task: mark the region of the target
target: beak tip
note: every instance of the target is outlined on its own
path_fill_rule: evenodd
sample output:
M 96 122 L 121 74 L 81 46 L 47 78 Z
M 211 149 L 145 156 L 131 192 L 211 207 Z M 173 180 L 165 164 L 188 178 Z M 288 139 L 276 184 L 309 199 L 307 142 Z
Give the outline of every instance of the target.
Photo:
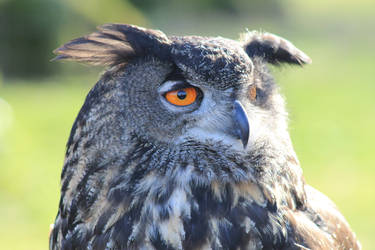
M 248 144 L 248 140 L 249 136 L 248 135 L 244 135 L 242 139 L 241 137 L 241 141 L 243 145 L 243 148 L 246 149 Z
M 250 128 L 248 118 L 246 112 L 244 108 L 239 101 L 236 100 L 234 103 L 234 116 L 236 127 L 237 133 L 243 145 L 244 149 L 247 147 L 248 142 L 249 138 L 249 134 Z

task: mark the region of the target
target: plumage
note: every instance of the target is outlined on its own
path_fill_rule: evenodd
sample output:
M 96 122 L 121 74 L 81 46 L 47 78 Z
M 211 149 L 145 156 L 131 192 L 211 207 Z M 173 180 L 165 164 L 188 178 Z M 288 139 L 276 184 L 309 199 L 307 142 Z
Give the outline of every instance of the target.
M 217 37 L 179 36 L 166 36 L 163 32 L 122 24 L 110 24 L 100 27 L 96 33 L 69 42 L 55 51 L 58 59 L 66 59 L 109 67 L 89 93 L 72 127 L 61 177 L 61 196 L 58 213 L 50 237 L 50 249 L 360 249 L 360 245 L 344 218 L 329 199 L 305 183 L 297 157 L 293 149 L 287 129 L 287 115 L 282 97 L 267 67 L 267 63 L 276 64 L 288 63 L 300 65 L 312 62 L 308 56 L 284 39 L 268 33 L 248 32 L 238 41 Z M 196 92 L 196 98 L 189 106 L 170 103 L 165 95 L 176 90 L 181 100 L 187 95 L 186 88 Z

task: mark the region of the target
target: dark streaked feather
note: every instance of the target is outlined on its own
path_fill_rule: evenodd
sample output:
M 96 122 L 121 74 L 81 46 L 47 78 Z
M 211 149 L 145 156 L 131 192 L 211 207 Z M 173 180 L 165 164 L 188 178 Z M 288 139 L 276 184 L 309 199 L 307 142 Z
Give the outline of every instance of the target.
M 164 59 L 168 57 L 168 47 L 169 41 L 165 34 L 157 30 L 146 29 L 131 25 L 119 24 L 108 24 L 98 27 L 98 31 L 90 34 L 86 36 L 75 39 L 65 44 L 53 52 L 57 55 L 53 60 L 70 60 L 97 65 L 113 66 L 121 63 L 125 63 L 132 58 L 138 56 L 153 55 L 161 59 Z
M 268 62 L 273 64 L 286 63 L 301 65 L 311 63 L 312 61 L 306 54 L 297 48 L 289 41 L 276 35 L 269 33 L 262 33 L 255 31 L 244 34 L 242 40 L 243 40 L 244 48 L 246 52 L 251 58 L 258 57 L 264 58 Z

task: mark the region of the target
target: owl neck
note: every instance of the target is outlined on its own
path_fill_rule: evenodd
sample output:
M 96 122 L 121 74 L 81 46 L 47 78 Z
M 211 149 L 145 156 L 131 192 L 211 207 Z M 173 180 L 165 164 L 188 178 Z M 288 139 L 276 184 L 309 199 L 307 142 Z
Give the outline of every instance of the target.
M 135 200 L 140 200 L 145 197 L 152 200 L 161 206 L 167 201 L 175 202 L 177 196 L 191 201 L 194 197 L 198 197 L 205 189 L 208 196 L 220 201 L 225 195 L 233 197 L 228 202 L 234 207 L 238 199 L 246 196 L 251 197 L 256 201 L 260 201 L 277 206 L 287 206 L 294 208 L 304 205 L 304 183 L 301 169 L 290 143 L 281 149 L 265 143 L 253 146 L 253 150 L 246 154 L 240 154 L 223 145 L 218 146 L 215 142 L 205 144 L 189 141 L 177 147 L 171 147 L 167 145 L 163 147 L 153 145 L 137 138 L 127 156 L 125 169 L 120 169 L 111 182 L 110 191 L 111 197 L 134 197 Z

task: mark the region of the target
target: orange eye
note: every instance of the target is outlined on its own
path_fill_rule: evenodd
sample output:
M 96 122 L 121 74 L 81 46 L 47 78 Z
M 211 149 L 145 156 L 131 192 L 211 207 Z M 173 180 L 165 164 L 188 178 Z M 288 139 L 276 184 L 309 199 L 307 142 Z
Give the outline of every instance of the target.
M 165 98 L 166 98 L 168 102 L 177 106 L 186 106 L 191 104 L 194 103 L 197 97 L 197 93 L 198 95 L 196 88 L 192 87 L 187 87 L 189 88 L 184 88 L 172 91 L 170 91 L 165 94 Z

